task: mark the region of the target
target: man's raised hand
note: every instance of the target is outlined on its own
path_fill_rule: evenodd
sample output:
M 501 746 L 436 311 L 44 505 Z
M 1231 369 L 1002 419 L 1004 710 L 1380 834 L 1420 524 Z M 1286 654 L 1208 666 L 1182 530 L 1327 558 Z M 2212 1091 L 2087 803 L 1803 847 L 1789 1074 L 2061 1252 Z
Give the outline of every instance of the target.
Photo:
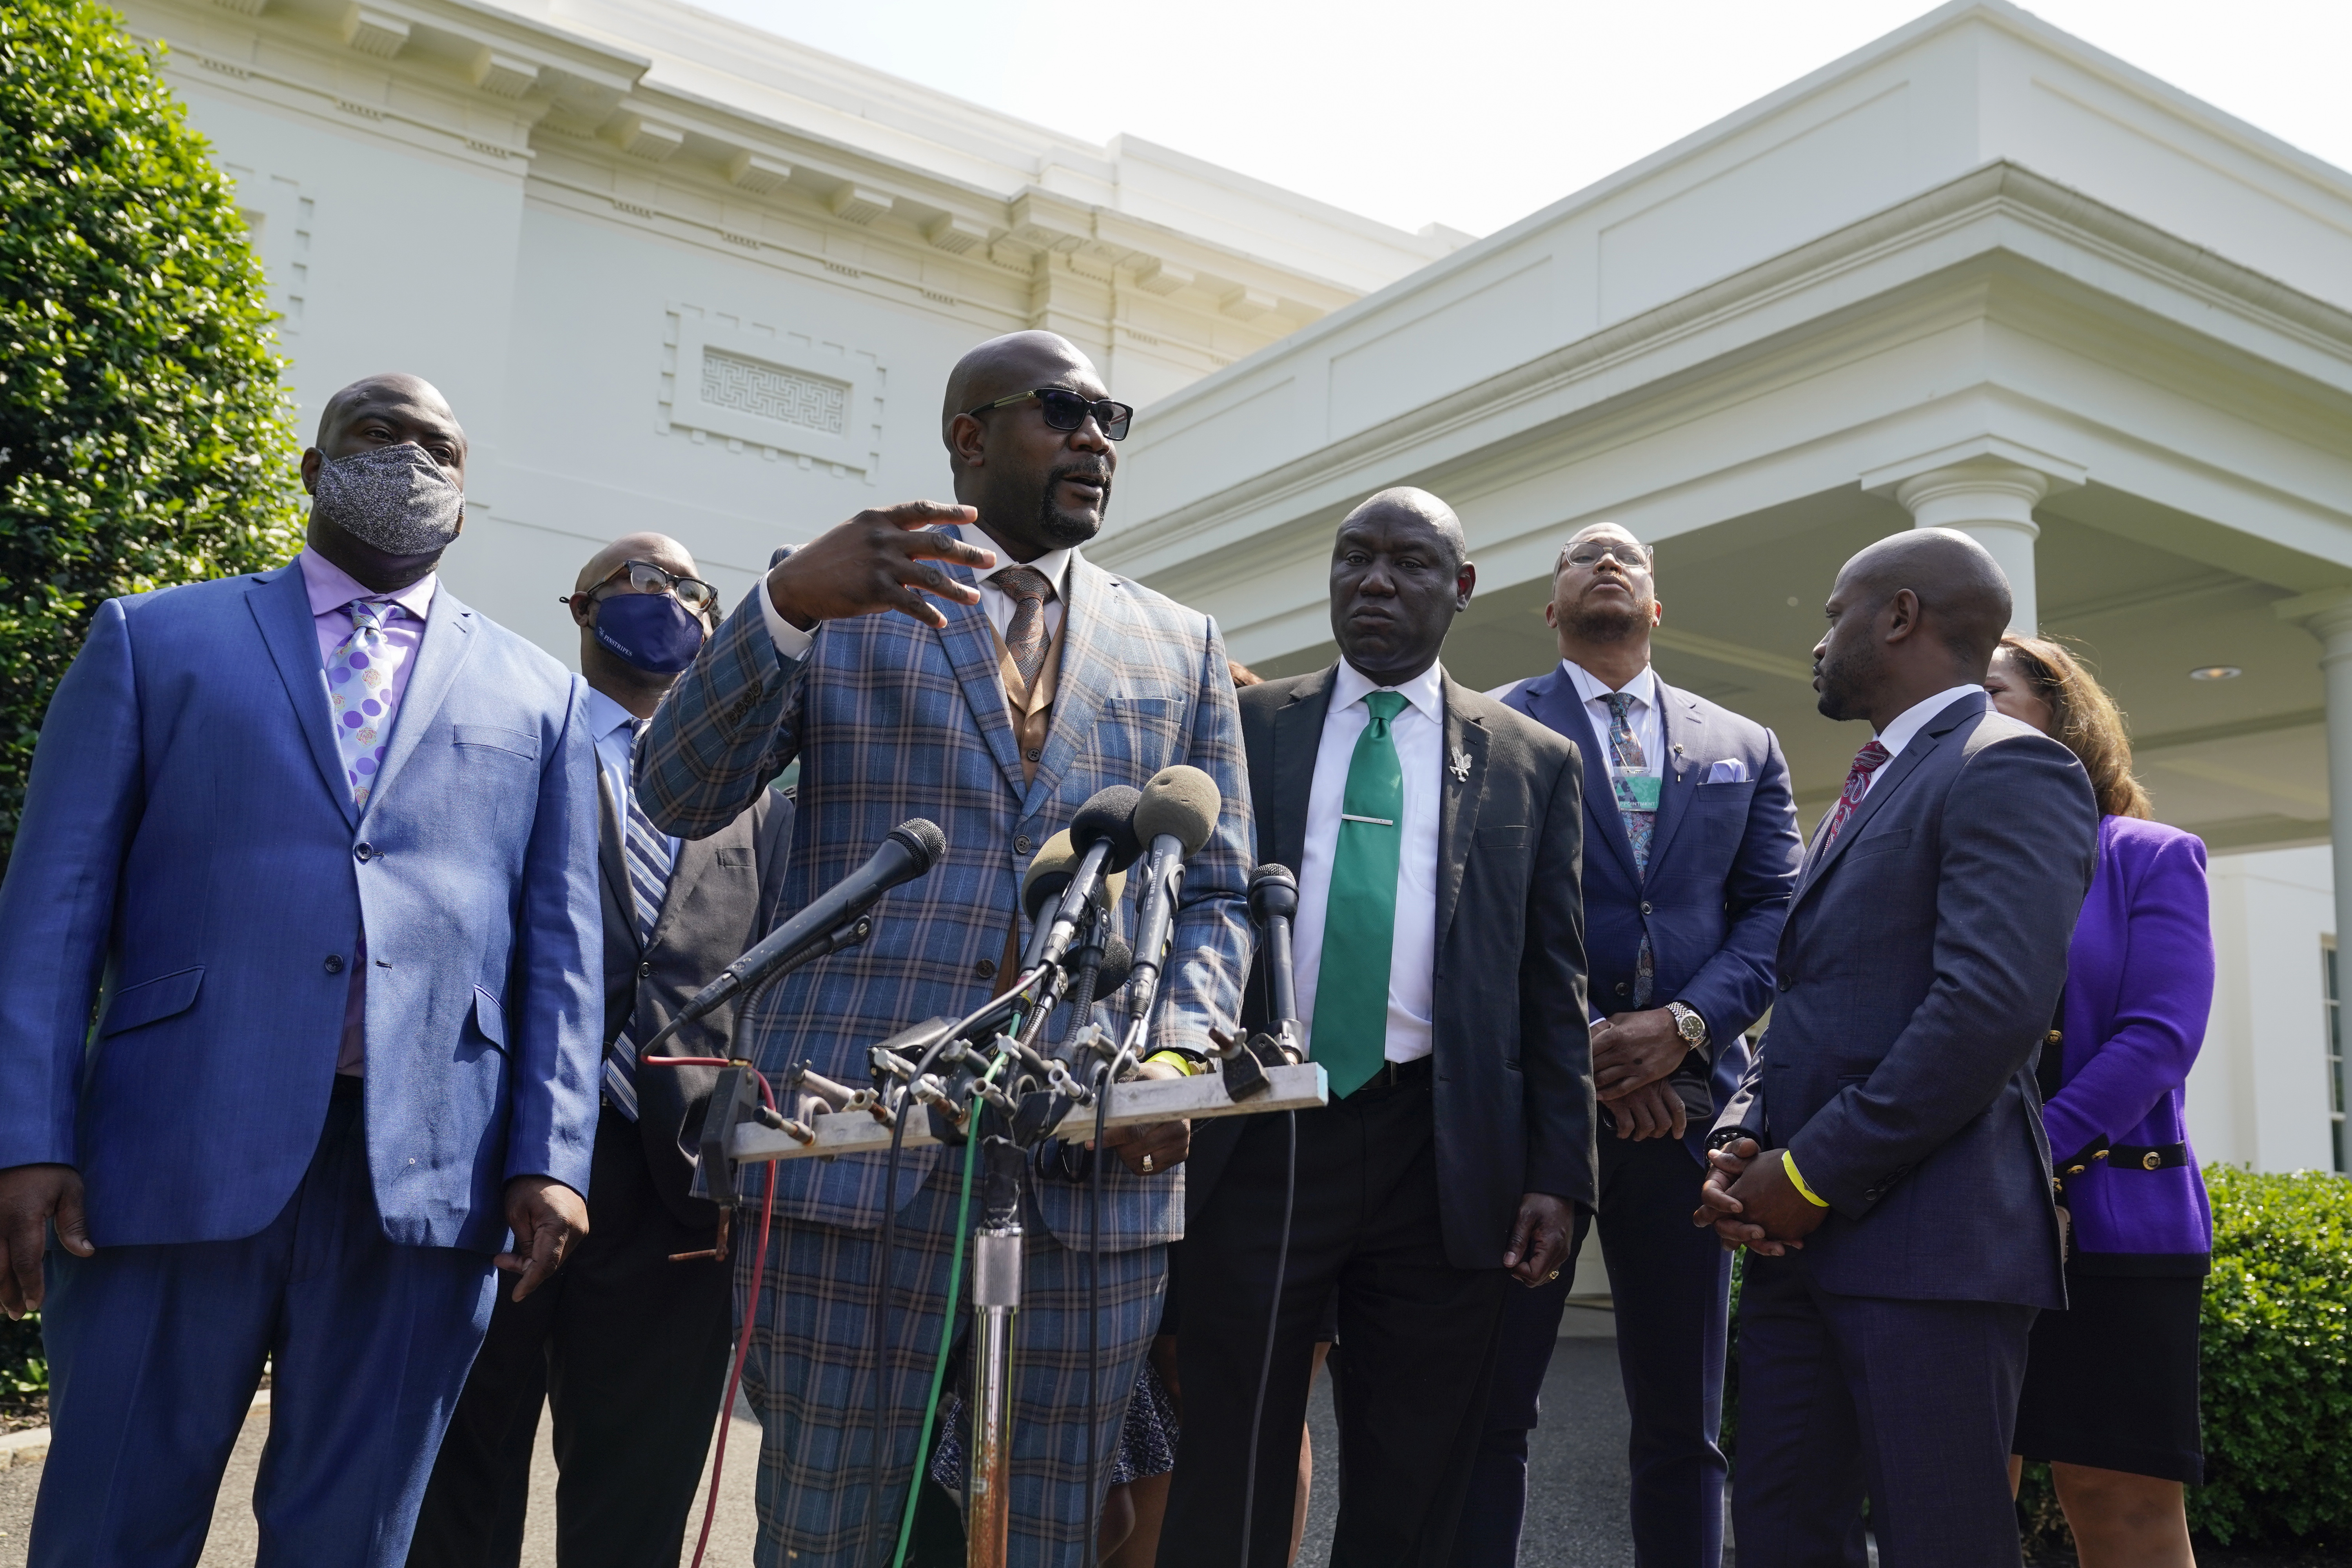
M 765 585 L 774 609 L 789 623 L 806 632 L 820 623 L 896 610 L 934 628 L 945 626 L 945 617 L 925 595 L 967 604 L 978 603 L 979 592 L 930 563 L 945 561 L 987 571 L 996 564 L 993 552 L 967 543 L 949 530 L 977 521 L 974 508 L 920 500 L 863 511 L 787 556 L 769 572 Z

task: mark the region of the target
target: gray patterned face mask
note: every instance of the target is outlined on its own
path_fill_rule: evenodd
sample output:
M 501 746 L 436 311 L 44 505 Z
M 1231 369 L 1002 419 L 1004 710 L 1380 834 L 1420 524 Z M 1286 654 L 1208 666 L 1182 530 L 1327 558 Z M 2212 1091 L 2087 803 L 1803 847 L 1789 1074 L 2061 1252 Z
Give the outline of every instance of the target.
M 463 520 L 464 501 L 461 486 L 452 482 L 429 455 L 415 443 L 403 443 L 323 460 L 315 481 L 313 513 L 364 543 L 393 556 L 416 556 L 438 553 L 456 538 Z

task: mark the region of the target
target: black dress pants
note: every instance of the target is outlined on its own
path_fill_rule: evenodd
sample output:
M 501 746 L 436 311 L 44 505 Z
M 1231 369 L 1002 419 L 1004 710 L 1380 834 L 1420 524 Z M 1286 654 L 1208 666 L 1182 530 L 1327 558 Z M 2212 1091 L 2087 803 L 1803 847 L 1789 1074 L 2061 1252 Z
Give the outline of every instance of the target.
M 1712 1232 L 1692 1226 L 1704 1169 L 1680 1140 L 1619 1140 L 1604 1118 L 1599 1140 L 1599 1233 L 1613 1296 L 1617 1353 L 1631 1420 L 1629 1448 L 1631 1530 L 1637 1568 L 1720 1568 L 1727 1462 L 1718 1444 L 1725 1364 L 1730 1258 Z M 1480 1451 L 1452 1568 L 1509 1568 L 1517 1562 L 1528 1491 L 1528 1434 L 1538 1424 L 1539 1398 L 1574 1272 L 1572 1261 L 1559 1280 L 1534 1291 L 1514 1289 L 1507 1296 Z M 1586 1239 L 1581 1214 L 1576 1239 Z
M 1183 1426 L 1158 1559 L 1160 1568 L 1234 1568 L 1243 1563 L 1244 1500 L 1255 1491 L 1245 1568 L 1283 1568 L 1288 1556 L 1299 1447 L 1318 1326 L 1334 1295 L 1344 1364 L 1339 1511 L 1330 1561 L 1337 1568 L 1444 1568 L 1482 1421 L 1494 1332 L 1507 1279 L 1502 1268 L 1458 1269 L 1446 1258 L 1439 1205 L 1431 1085 L 1425 1069 L 1394 1087 L 1380 1079 L 1325 1110 L 1296 1112 L 1297 1194 L 1253 1483 L 1246 1479 L 1250 1415 L 1265 1359 L 1273 1281 L 1280 1249 L 1290 1117 L 1252 1117 L 1204 1210 L 1187 1227 L 1179 1356 Z
M 542 1400 L 551 1408 L 558 1468 L 557 1554 L 562 1568 L 640 1568 L 677 1563 L 721 1397 L 731 1343 L 731 1266 L 713 1259 L 672 1264 L 670 1255 L 709 1247 L 711 1237 L 677 1221 L 651 1185 L 637 1128 L 607 1106 L 600 1121 L 588 1196 L 591 1232 L 563 1267 L 520 1304 L 510 1300 L 513 1277 L 502 1274 L 489 1331 L 474 1363 L 437 1458 L 408 1557 L 409 1568 L 513 1568 L 520 1557 L 533 1447 Z

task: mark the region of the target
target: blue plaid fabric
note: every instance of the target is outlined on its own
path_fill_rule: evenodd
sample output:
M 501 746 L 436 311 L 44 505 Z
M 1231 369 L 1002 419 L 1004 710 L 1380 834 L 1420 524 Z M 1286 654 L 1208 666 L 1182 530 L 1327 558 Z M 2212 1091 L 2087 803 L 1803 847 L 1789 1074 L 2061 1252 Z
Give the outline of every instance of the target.
M 761 1527 L 754 1562 L 767 1568 L 857 1568 L 886 1561 L 916 1464 L 921 1412 L 940 1338 L 957 1198 L 956 1167 L 939 1170 L 902 1211 L 888 1295 L 893 1352 L 886 1394 L 889 1439 L 877 1520 L 884 1550 L 869 1549 L 864 1528 L 874 1436 L 870 1409 L 877 1358 L 867 1333 L 879 1266 L 877 1233 L 805 1224 L 782 1227 L 782 1238 L 763 1277 L 743 1386 L 763 1426 L 756 1497 Z M 1086 1453 L 1087 1257 L 1039 1228 L 1029 1215 L 1022 1307 L 1015 1319 L 1011 1561 L 1033 1568 L 1076 1568 L 1102 1499 L 1088 1497 Z M 1166 1248 L 1154 1246 L 1103 1255 L 1101 1359 L 1093 1419 L 1106 1474 L 1118 1441 L 1127 1405 L 1160 1320 Z M 746 1297 L 749 1266 L 738 1270 L 739 1312 Z M 970 1255 L 958 1311 L 969 1313 Z
M 868 1082 L 867 1046 L 930 1016 L 961 1016 L 986 1001 L 1018 911 L 1018 882 L 1034 852 L 1095 792 L 1113 784 L 1139 786 L 1169 763 L 1190 763 L 1219 781 L 1224 799 L 1217 832 L 1188 865 L 1154 1045 L 1203 1046 L 1210 1027 L 1233 1027 L 1252 942 L 1244 899 L 1253 836 L 1238 718 L 1224 648 L 1213 621 L 1076 557 L 1070 563 L 1056 701 L 1034 783 L 1024 786 L 991 630 L 979 606 L 940 602 L 949 626 L 937 631 L 895 613 L 822 625 L 805 660 L 782 661 L 751 596 L 724 623 L 652 719 L 636 749 L 636 784 L 643 810 L 663 831 L 696 837 L 728 824 L 795 757 L 801 764 L 792 858 L 780 909 L 797 909 L 864 861 L 896 824 L 919 815 L 941 826 L 949 849 L 928 875 L 887 895 L 870 940 L 785 977 L 748 1009 L 734 1044 L 772 1076 L 803 1059 L 838 1081 Z M 778 1216 L 859 1229 L 878 1225 L 884 1194 L 883 1155 L 778 1165 Z M 1105 1182 L 1103 1246 L 1111 1250 L 1150 1246 L 1181 1235 L 1182 1169 L 1141 1178 L 1114 1162 Z M 1051 1186 L 1041 1193 L 1043 1220 L 1068 1246 L 1085 1238 L 1082 1194 Z M 940 1158 L 929 1148 L 904 1155 L 898 1193 L 908 1203 Z

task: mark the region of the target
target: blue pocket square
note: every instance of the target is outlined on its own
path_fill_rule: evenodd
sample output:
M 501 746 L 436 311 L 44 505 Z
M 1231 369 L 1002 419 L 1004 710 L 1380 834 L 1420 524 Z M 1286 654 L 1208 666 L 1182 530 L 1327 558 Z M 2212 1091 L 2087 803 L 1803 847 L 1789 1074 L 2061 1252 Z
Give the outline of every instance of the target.
M 1703 782 L 1709 784 L 1748 783 L 1749 776 L 1746 764 L 1742 759 L 1733 758 L 1713 762 L 1706 777 Z

